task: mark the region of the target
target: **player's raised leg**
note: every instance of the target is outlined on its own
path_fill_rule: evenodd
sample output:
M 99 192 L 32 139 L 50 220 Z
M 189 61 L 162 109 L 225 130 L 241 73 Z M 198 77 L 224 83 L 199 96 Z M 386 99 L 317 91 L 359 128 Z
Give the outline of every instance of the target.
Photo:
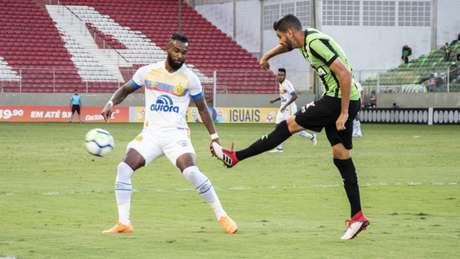
M 203 174 L 198 167 L 194 164 L 194 154 L 190 153 L 185 153 L 177 158 L 176 165 L 182 173 L 185 178 L 194 186 L 196 190 L 203 199 L 211 206 L 214 211 L 216 219 L 227 233 L 232 234 L 236 233 L 238 229 L 237 225 L 227 214 L 223 208 L 221 203 L 213 186 L 211 182 L 206 175 Z
M 133 227 L 130 220 L 130 210 L 132 191 L 132 187 L 131 178 L 135 170 L 145 165 L 145 160 L 143 156 L 136 150 L 131 148 L 128 151 L 124 160 L 118 164 L 117 170 L 117 174 L 115 184 L 115 189 L 116 199 L 118 211 L 118 222 L 111 228 L 103 231 L 103 233 L 129 233 L 133 231 Z
M 218 143 L 214 142 L 211 147 L 212 148 L 212 152 L 218 159 L 222 160 L 227 167 L 233 167 L 240 161 L 259 154 L 265 152 L 274 148 L 285 141 L 293 134 L 302 130 L 304 130 L 304 128 L 297 124 L 294 116 L 290 116 L 287 121 L 283 121 L 277 125 L 273 131 L 267 135 L 265 135 L 252 144 L 248 147 L 239 151 L 235 151 L 223 148 Z

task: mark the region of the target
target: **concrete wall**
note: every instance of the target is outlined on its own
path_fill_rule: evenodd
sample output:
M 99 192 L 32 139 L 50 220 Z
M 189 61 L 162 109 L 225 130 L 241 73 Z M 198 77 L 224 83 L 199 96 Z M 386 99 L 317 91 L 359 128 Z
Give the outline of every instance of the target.
M 62 93 L 50 94 L 22 93 L 23 94 L 8 93 L 0 94 L 0 105 L 26 105 L 51 106 L 70 105 L 70 98 L 72 94 L 60 94 Z M 259 94 L 253 95 L 231 94 L 222 95 L 218 93 L 217 98 L 217 105 L 220 107 L 279 107 L 279 102 L 271 105 L 268 101 L 275 98 L 279 95 L 273 94 Z M 82 104 L 88 106 L 103 106 L 111 96 L 113 94 L 81 94 Z M 144 106 L 144 94 L 131 94 L 120 106 Z M 301 105 L 313 100 L 313 96 L 300 95 L 296 103 L 300 106 Z
M 236 1 L 236 17 L 237 25 L 234 29 L 233 9 L 234 7 L 232 1 L 211 3 L 202 5 L 196 5 L 195 9 L 202 15 L 230 37 L 231 37 L 249 52 L 254 53 L 260 52 L 260 10 L 261 6 L 259 1 Z M 236 38 L 234 34 L 234 33 L 236 31 Z
M 352 64 L 355 71 L 360 70 L 364 70 L 387 69 L 395 67 L 401 64 L 401 52 L 402 46 L 406 44 L 413 49 L 412 58 L 418 57 L 429 52 L 431 48 L 431 27 L 388 27 L 378 26 L 372 27 L 366 26 L 322 26 L 322 31 L 333 37 L 341 46 L 347 55 Z
M 51 106 L 70 105 L 70 99 L 73 93 L 56 93 L 52 94 L 40 93 L 23 93 L 19 94 L 15 93 L 2 93 L 0 96 L 0 105 L 28 105 L 47 106 Z M 85 93 L 81 94 L 82 106 L 102 106 L 108 101 L 112 94 L 83 94 Z M 144 102 L 144 94 L 132 94 L 120 105 L 125 106 L 137 106 Z
M 333 37 L 341 44 L 354 66 L 354 70 L 364 70 L 388 69 L 400 65 L 401 48 L 405 43 L 413 48 L 413 58 L 417 57 L 430 51 L 431 45 L 431 27 L 405 26 L 323 26 L 319 25 L 320 29 Z M 259 51 L 260 37 L 260 18 L 261 0 L 238 0 L 236 22 L 237 34 L 236 41 L 251 52 Z M 437 25 L 437 45 L 441 46 L 446 41 L 451 42 L 460 32 L 460 0 L 438 0 Z M 195 9 L 232 37 L 233 25 L 233 3 L 229 1 L 213 4 L 197 5 Z M 291 70 L 308 70 L 308 65 L 304 64 L 303 58 L 296 53 L 282 56 L 273 61 L 273 68 L 284 66 Z M 263 50 L 266 51 L 275 45 L 277 41 L 276 36 L 272 30 L 266 30 L 262 32 Z M 265 0 L 264 5 L 291 2 L 298 2 L 295 0 Z M 302 80 L 293 79 L 294 82 L 300 85 L 300 89 L 306 89 L 301 83 L 307 81 L 304 74 Z M 322 1 L 317 1 L 319 21 L 321 25 L 321 7 Z M 252 39 L 248 40 L 244 35 L 251 35 Z M 394 0 L 398 2 L 404 0 Z
M 460 93 L 435 93 L 407 94 L 389 94 L 383 93 L 377 95 L 377 108 L 388 108 L 392 107 L 394 101 L 399 107 L 404 108 L 425 108 L 429 107 L 452 108 L 460 108 Z
M 449 43 L 453 40 L 457 38 L 460 33 L 460 14 L 459 16 L 460 8 L 460 1 L 456 0 L 438 0 L 438 15 L 437 38 L 437 45 L 442 46 L 445 42 L 449 42 Z

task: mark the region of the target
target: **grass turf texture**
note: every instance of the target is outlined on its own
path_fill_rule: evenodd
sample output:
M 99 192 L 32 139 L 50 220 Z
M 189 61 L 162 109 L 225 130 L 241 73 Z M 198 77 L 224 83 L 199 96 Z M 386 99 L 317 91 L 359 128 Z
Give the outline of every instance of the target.
M 232 236 L 224 233 L 217 223 L 211 210 L 175 168 L 164 157 L 136 172 L 133 181 L 132 219 L 136 233 L 125 235 L 102 235 L 101 230 L 111 227 L 116 222 L 116 209 L 113 189 L 116 166 L 121 158 L 128 142 L 138 134 L 142 126 L 138 124 L 17 124 L 1 123 L 0 129 L 0 256 L 13 255 L 19 258 L 456 258 L 460 252 L 460 171 L 459 163 L 460 135 L 458 126 L 363 125 L 364 138 L 355 139 L 354 160 L 358 171 L 363 205 L 371 223 L 370 228 L 352 241 L 339 241 L 349 209 L 339 175 L 332 163 L 330 148 L 324 133 L 320 133 L 318 146 L 313 147 L 309 141 L 295 136 L 285 143 L 285 153 L 268 153 L 246 160 L 232 169 L 227 169 L 209 155 L 209 137 L 202 125 L 192 123 L 192 141 L 196 149 L 199 168 L 211 179 L 226 210 L 240 226 L 240 231 Z M 235 140 L 236 147 L 244 147 L 272 129 L 274 125 L 218 125 L 221 143 L 228 146 Z M 113 134 L 116 144 L 115 150 L 107 157 L 101 158 L 88 155 L 83 147 L 85 132 L 94 127 L 103 127 Z

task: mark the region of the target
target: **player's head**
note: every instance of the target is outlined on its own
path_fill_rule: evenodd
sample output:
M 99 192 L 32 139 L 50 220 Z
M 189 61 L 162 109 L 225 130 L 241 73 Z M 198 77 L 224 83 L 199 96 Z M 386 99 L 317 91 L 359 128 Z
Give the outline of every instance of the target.
M 184 35 L 178 33 L 174 33 L 171 37 L 169 42 L 166 48 L 167 52 L 167 61 L 171 67 L 172 68 L 176 70 L 180 68 L 185 61 L 186 55 L 188 51 L 188 38 Z
M 78 89 L 74 89 L 74 94 L 77 95 L 78 95 Z
M 285 80 L 286 76 L 286 69 L 284 68 L 280 68 L 278 69 L 277 78 L 278 82 L 281 83 Z
M 304 42 L 299 42 L 296 38 L 296 34 L 302 33 L 303 36 L 302 25 L 298 18 L 292 14 L 288 14 L 283 17 L 279 20 L 274 22 L 273 27 L 279 39 L 279 43 L 286 46 L 290 50 L 294 48 L 298 48 L 302 46 Z

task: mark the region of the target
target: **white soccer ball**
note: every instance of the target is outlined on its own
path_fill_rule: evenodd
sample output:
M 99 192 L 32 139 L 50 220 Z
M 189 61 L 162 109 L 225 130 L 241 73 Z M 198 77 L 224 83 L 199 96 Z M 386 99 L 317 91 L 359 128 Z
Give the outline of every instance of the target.
M 95 128 L 86 133 L 85 140 L 86 141 L 85 146 L 88 152 L 93 155 L 98 156 L 104 156 L 111 152 L 113 150 L 114 144 L 114 140 L 111 134 L 106 130 L 98 128 Z

